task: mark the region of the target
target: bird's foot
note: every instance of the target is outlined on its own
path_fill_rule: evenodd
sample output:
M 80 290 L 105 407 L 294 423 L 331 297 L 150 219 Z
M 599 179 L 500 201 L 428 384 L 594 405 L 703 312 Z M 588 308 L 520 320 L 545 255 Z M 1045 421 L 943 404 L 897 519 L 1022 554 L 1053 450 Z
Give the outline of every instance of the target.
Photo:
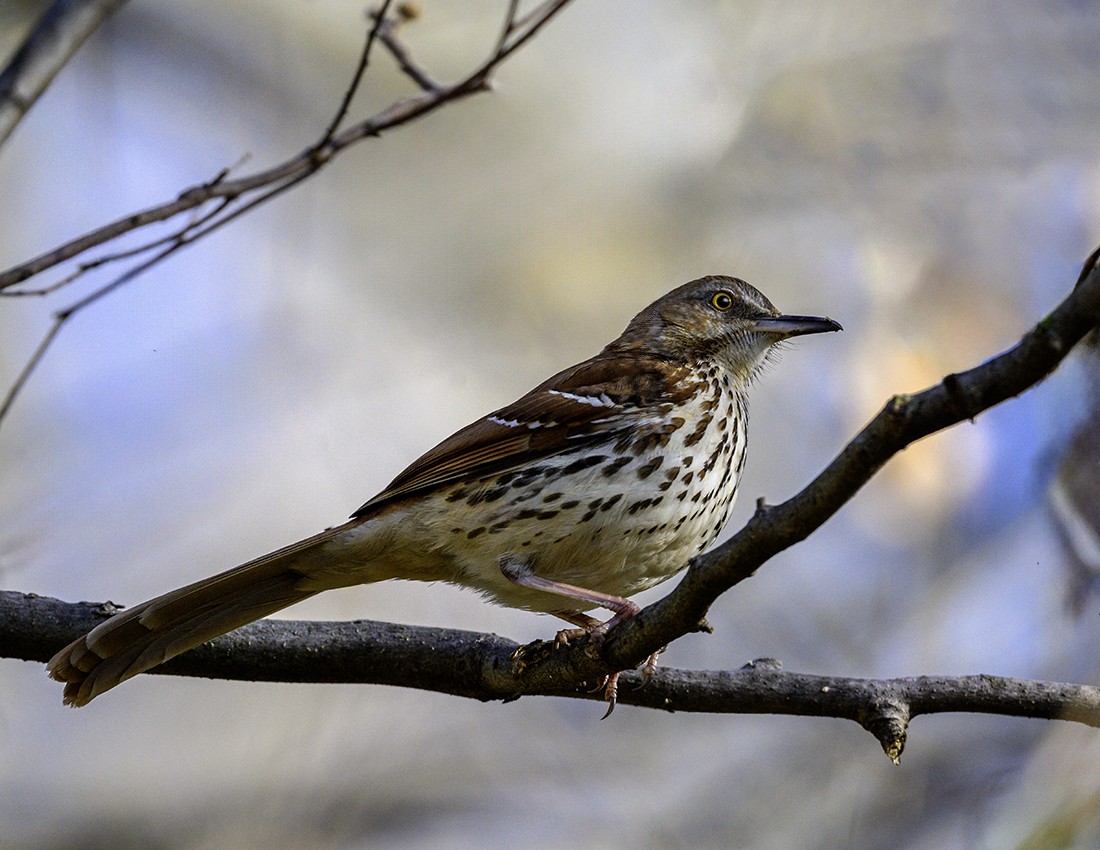
M 555 636 L 554 643 L 554 648 L 560 648 L 569 645 L 572 640 L 577 640 L 589 636 L 589 631 L 584 628 L 573 628 L 571 629 L 563 629 L 558 631 Z
M 633 617 L 639 612 L 640 608 L 632 602 L 621 599 L 614 609 L 614 615 L 606 621 L 602 622 L 586 614 L 575 612 L 556 612 L 556 616 L 574 624 L 577 628 L 559 630 L 555 639 L 555 647 L 568 645 L 570 641 L 586 636 L 588 640 L 585 653 L 595 658 L 602 658 L 602 647 L 607 633 L 616 626 Z M 617 671 L 606 676 L 593 691 L 603 690 L 604 698 L 609 706 L 601 719 L 606 719 L 613 711 L 617 703 L 618 687 L 621 671 Z M 659 651 L 648 658 L 642 672 L 648 679 L 656 668 Z

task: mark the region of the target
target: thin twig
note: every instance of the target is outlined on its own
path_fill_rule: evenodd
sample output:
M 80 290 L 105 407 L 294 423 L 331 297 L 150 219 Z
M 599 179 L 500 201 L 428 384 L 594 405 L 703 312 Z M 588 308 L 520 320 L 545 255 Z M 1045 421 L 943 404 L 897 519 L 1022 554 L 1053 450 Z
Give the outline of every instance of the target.
M 565 3 L 560 0 L 548 0 L 535 8 L 516 22 L 513 28 L 513 32 L 523 31 L 515 39 L 496 52 L 492 66 L 498 65 L 530 40 L 564 8 Z M 488 67 L 486 74 L 492 69 Z
M 337 131 L 348 112 L 352 101 L 360 86 L 369 63 L 369 57 L 376 39 L 388 12 L 392 0 L 384 0 L 382 6 L 376 13 L 372 13 L 375 21 L 370 30 L 351 81 L 333 118 L 316 146 L 320 148 L 328 144 Z
M 0 407 L 0 423 L 51 345 L 61 327 L 78 312 L 131 281 L 172 254 L 316 173 L 341 151 L 363 139 L 374 137 L 486 88 L 488 76 L 518 47 L 515 42 L 493 54 L 465 78 L 449 86 L 437 84 L 413 62 L 406 49 L 395 39 L 393 22 L 385 16 L 391 2 L 387 0 L 375 17 L 353 78 L 320 141 L 282 163 L 248 176 L 229 181 L 227 168 L 207 182 L 187 189 L 174 200 L 116 220 L 33 259 L 0 273 L 0 294 L 38 274 L 126 234 L 216 201 L 214 209 L 168 235 L 127 251 L 119 251 L 79 265 L 73 273 L 48 286 L 9 293 L 13 295 L 48 295 L 66 286 L 91 269 L 168 245 L 150 259 L 138 264 L 58 313 L 55 323 L 31 355 Z M 420 96 L 396 102 L 380 112 L 340 132 L 337 128 L 344 120 L 368 66 L 371 49 L 376 40 L 382 42 L 395 57 L 400 67 L 424 90 Z M 551 0 L 538 6 L 527 18 L 533 22 L 521 37 L 524 42 L 571 0 Z M 247 201 L 246 196 L 258 192 L 259 196 Z M 509 20 L 514 13 L 514 4 L 509 11 Z
M 434 95 L 441 93 L 444 87 L 437 82 L 413 60 L 408 50 L 397 38 L 398 22 L 390 20 L 379 28 L 378 37 L 392 55 L 400 70 L 407 76 L 424 92 Z
M 508 39 L 516 27 L 516 17 L 518 12 L 519 0 L 510 0 L 509 6 L 496 44 L 494 50 L 494 55 L 499 55 L 506 44 Z
M 53 323 L 24 365 L 18 376 L 8 390 L 0 404 L 0 422 L 5 417 L 17 397 L 39 364 L 56 337 L 65 321 L 55 316 Z
M 232 200 L 228 198 L 221 198 L 211 210 L 201 214 L 196 210 L 194 215 L 184 226 L 165 236 L 129 249 L 102 255 L 94 259 L 79 263 L 71 274 L 45 287 L 30 289 L 0 291 L 0 297 L 45 296 L 73 282 L 85 274 L 107 264 L 134 257 L 168 244 L 178 241 L 220 214 Z
M 0 146 L 4 143 L 33 105 L 44 92 L 57 74 L 92 34 L 115 12 L 122 6 L 125 0 L 55 0 L 0 73 Z
M 102 255 L 94 259 L 79 263 L 74 271 L 65 277 L 47 286 L 34 289 L 12 290 L 0 290 L 0 297 L 45 296 L 75 281 L 83 275 L 104 265 L 133 257 L 178 240 L 217 216 L 237 198 L 231 196 L 218 198 L 210 210 L 203 212 L 201 206 L 194 209 L 191 216 L 185 224 L 176 230 L 164 236 L 128 249 Z M 240 167 L 248 158 L 247 154 L 236 165 L 222 168 L 212 179 L 203 185 L 207 187 L 213 187 L 223 183 L 232 171 Z
M 72 259 L 88 250 L 132 231 L 173 217 L 215 198 L 236 198 L 316 168 L 316 145 L 311 145 L 302 152 L 272 167 L 235 180 L 213 181 L 197 185 L 181 192 L 176 199 L 125 216 L 93 230 L 58 247 L 0 273 L 0 290 L 16 285 L 54 266 Z M 485 90 L 485 79 L 521 45 L 513 41 L 502 51 L 491 56 L 463 79 L 451 85 L 437 85 L 436 89 L 413 98 L 396 102 L 373 116 L 333 136 L 327 148 L 329 158 L 362 139 L 372 137 L 421 117 L 451 102 Z M 524 44 L 572 0 L 553 0 L 537 8 L 543 15 L 520 37 Z
M 55 314 L 54 322 L 26 363 L 0 405 L 0 420 L 1 422 L 53 343 L 62 327 L 78 313 L 134 279 L 171 255 L 250 210 L 270 200 L 308 177 L 309 173 L 300 175 L 285 183 L 271 189 L 202 229 L 176 236 L 164 249 L 148 259 L 132 267 L 109 282 Z

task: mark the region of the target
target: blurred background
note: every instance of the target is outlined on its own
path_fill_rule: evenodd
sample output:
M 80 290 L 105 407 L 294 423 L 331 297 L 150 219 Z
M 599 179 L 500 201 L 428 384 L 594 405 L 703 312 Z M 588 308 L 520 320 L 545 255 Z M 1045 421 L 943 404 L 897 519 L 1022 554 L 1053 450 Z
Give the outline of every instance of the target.
M 348 151 L 322 173 L 80 314 L 64 331 L 0 430 L 0 587 L 60 597 L 131 604 L 338 523 L 434 442 L 612 340 L 636 311 L 675 285 L 708 273 L 736 274 L 757 285 L 784 311 L 835 316 L 845 333 L 797 342 L 753 391 L 750 458 L 730 533 L 746 520 L 758 495 L 779 502 L 805 485 L 894 392 L 914 391 L 1004 350 L 1064 296 L 1100 235 L 1100 3 L 737 0 L 682 3 L 578 0 L 497 74 L 497 89 Z M 367 686 L 295 686 L 142 676 L 84 710 L 68 711 L 40 664 L 1 660 L 0 673 L 0 847 L 734 847 L 791 848 L 1098 847 L 1100 839 L 1100 736 L 1084 726 L 962 714 L 917 718 L 900 768 L 889 763 L 872 737 L 849 721 L 781 717 L 669 715 L 623 706 L 605 723 L 597 704 L 548 698 L 484 705 L 435 694 Z M 1081 353 L 1035 391 L 901 454 L 830 523 L 721 599 L 709 617 L 716 634 L 683 637 L 662 659 L 668 666 L 733 669 L 757 656 L 777 656 L 793 671 L 868 677 L 975 673 L 1095 683 L 1100 672 L 1100 600 L 1090 587 L 1097 567 L 1097 447 L 1089 364 Z M 363 5 L 332 0 L 131 0 L 74 58 L 0 152 L 0 266 L 11 266 L 116 217 L 170 198 L 248 156 L 238 175 L 271 165 L 309 145 L 327 124 L 351 76 L 366 28 Z M 553 634 L 556 620 L 492 607 L 454 588 L 397 583 L 325 594 L 285 613 L 292 618 L 366 618 L 492 631 L 523 642 Z M 424 3 L 404 41 L 438 78 L 455 79 L 488 55 L 506 2 Z M 93 278 L 50 299 L 0 300 L 0 386 L 8 387 L 57 310 L 108 277 Z M 362 118 L 412 91 L 381 51 L 351 114 Z M 9 53 L 48 4 L 13 0 L 0 5 L 1 48 Z

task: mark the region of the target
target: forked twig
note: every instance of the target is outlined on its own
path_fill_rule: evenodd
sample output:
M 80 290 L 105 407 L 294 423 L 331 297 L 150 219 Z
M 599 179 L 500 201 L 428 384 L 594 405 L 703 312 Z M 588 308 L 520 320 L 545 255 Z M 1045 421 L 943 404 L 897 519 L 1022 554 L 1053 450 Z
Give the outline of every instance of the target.
M 502 35 L 488 57 L 464 78 L 452 84 L 439 84 L 414 62 L 407 48 L 397 39 L 397 28 L 408 16 L 391 17 L 388 13 L 393 0 L 386 0 L 376 12 L 352 79 L 327 127 L 314 144 L 284 162 L 251 175 L 229 180 L 226 168 L 209 181 L 183 191 L 176 199 L 120 218 L 0 274 L 0 296 L 48 296 L 78 280 L 89 271 L 155 251 L 154 255 L 136 264 L 87 295 L 54 314 L 54 321 L 0 402 L 0 424 L 67 321 L 82 310 L 130 282 L 181 249 L 192 244 L 246 212 L 284 192 L 316 173 L 345 149 L 358 142 L 410 122 L 450 103 L 487 89 L 490 74 L 566 6 L 571 0 L 546 0 L 517 20 L 518 3 L 510 0 Z M 340 131 L 367 71 L 373 46 L 380 43 L 389 51 L 401 69 L 421 90 L 419 95 L 396 102 L 372 116 Z M 45 287 L 14 289 L 40 273 L 74 259 L 89 250 L 156 223 L 166 221 L 189 211 L 196 211 L 194 218 L 168 235 L 78 264 L 71 273 Z

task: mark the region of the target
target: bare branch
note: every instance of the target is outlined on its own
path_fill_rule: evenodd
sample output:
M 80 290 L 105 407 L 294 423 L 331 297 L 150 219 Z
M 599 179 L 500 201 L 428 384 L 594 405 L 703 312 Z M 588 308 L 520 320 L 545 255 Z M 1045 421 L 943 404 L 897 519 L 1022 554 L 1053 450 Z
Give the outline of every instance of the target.
M 0 422 L 9 411 L 16 398 L 28 381 L 53 342 L 64 323 L 63 319 L 55 316 L 53 324 L 43 337 L 9 389 L 0 405 Z
M 55 314 L 54 322 L 26 363 L 0 404 L 0 422 L 5 416 L 65 324 L 77 314 L 178 251 L 243 214 L 275 197 L 305 179 L 309 174 L 303 174 L 294 179 L 274 187 L 224 216 L 210 223 L 206 223 L 220 212 L 224 205 L 220 205 L 211 214 L 197 218 L 197 225 L 206 225 L 191 231 L 190 226 L 169 239 L 166 247 L 151 257 L 137 264 L 104 285 Z M 141 253 L 162 244 L 165 240 L 159 240 L 135 250 Z M 120 257 L 136 252 L 120 252 Z
M 118 219 L 39 256 L 0 273 L 0 290 L 9 288 L 97 246 L 154 223 L 166 220 L 215 199 L 236 199 L 247 194 L 316 170 L 350 145 L 421 117 L 448 103 L 485 90 L 486 79 L 496 68 L 556 15 L 571 0 L 554 0 L 536 7 L 539 14 L 518 37 L 494 53 L 465 78 L 453 84 L 441 85 L 419 96 L 396 102 L 367 119 L 330 138 L 327 144 L 312 145 L 296 155 L 275 166 L 236 180 L 214 180 L 187 189 L 172 201 L 157 205 Z M 387 42 L 393 42 L 393 27 L 379 27 L 377 22 L 371 31 Z
M 201 229 L 209 222 L 218 217 L 234 199 L 228 198 L 221 198 L 207 210 L 195 209 L 186 223 L 167 235 L 128 249 L 102 255 L 93 259 L 79 263 L 74 271 L 65 277 L 47 286 L 39 288 L 15 290 L 0 290 L 0 298 L 5 297 L 45 296 L 71 283 L 86 273 L 105 265 L 138 256 L 159 247 L 180 241 L 189 241 L 188 236 Z M 224 181 L 230 172 L 231 168 L 225 168 L 213 179 L 212 184 Z
M 513 674 L 513 659 L 520 646 L 496 635 L 368 621 L 334 622 L 263 620 L 237 630 L 155 668 L 152 673 L 250 681 L 383 684 L 434 691 L 483 701 L 510 700 L 536 695 L 602 700 L 592 687 L 599 677 L 531 683 Z M 923 677 L 877 680 L 820 676 L 782 671 L 777 661 L 763 658 L 734 671 L 691 671 L 660 667 L 648 681 L 639 672 L 624 673 L 618 702 L 666 711 L 730 714 L 777 714 L 850 719 L 873 733 L 891 760 L 899 760 L 911 718 L 924 714 L 963 712 L 1065 720 L 1100 728 L 1100 688 L 1084 685 L 1027 681 L 994 676 Z M 67 603 L 50 598 L 0 591 L 0 656 L 45 662 L 58 648 L 118 610 L 113 604 Z
M 509 5 L 502 28 L 495 47 L 495 52 L 498 53 L 503 49 L 509 38 L 515 30 L 519 4 L 519 0 L 510 0 Z
M 56 314 L 55 322 L 30 357 L 0 404 L 0 424 L 68 319 L 145 272 L 181 248 L 190 245 L 249 210 L 277 196 L 320 170 L 342 151 L 360 140 L 378 135 L 487 88 L 489 75 L 571 0 L 550 0 L 535 7 L 524 19 L 524 29 L 509 42 L 500 44 L 490 57 L 465 78 L 451 85 L 439 85 L 417 66 L 395 36 L 398 23 L 409 18 L 406 12 L 397 20 L 385 17 L 391 1 L 387 0 L 375 15 L 353 78 L 326 130 L 316 143 L 283 163 L 245 177 L 229 180 L 226 168 L 209 181 L 184 191 L 175 200 L 121 218 L 0 274 L 0 295 L 49 295 L 73 282 L 88 271 L 165 246 L 150 258 L 133 266 L 104 285 Z M 402 70 L 423 90 L 421 95 L 393 103 L 381 112 L 344 130 L 337 132 L 364 77 L 374 42 L 381 41 L 394 56 Z M 73 259 L 87 251 L 155 223 L 165 221 L 194 210 L 192 219 L 170 234 L 129 250 L 109 253 L 78 265 L 73 272 L 47 286 L 5 292 L 42 272 Z M 511 22 L 516 10 L 512 3 L 507 18 Z
M 495 66 L 504 60 L 537 34 L 565 5 L 559 0 L 547 0 L 537 5 L 526 14 L 517 19 L 514 18 L 515 4 L 511 6 L 507 18 L 512 22 L 505 37 L 501 39 L 501 46 L 496 50 L 493 60 L 484 67 L 483 76 L 487 76 Z
M 18 124 L 64 66 L 84 42 L 107 18 L 121 7 L 126 0 L 56 0 L 43 16 L 23 44 L 0 74 L 0 146 L 4 143 Z
M 400 70 L 404 73 L 423 91 L 430 94 L 438 94 L 443 87 L 431 78 L 429 74 L 415 63 L 407 49 L 397 38 L 398 21 L 384 21 L 380 17 L 378 30 L 379 38 L 389 51 L 397 63 Z

